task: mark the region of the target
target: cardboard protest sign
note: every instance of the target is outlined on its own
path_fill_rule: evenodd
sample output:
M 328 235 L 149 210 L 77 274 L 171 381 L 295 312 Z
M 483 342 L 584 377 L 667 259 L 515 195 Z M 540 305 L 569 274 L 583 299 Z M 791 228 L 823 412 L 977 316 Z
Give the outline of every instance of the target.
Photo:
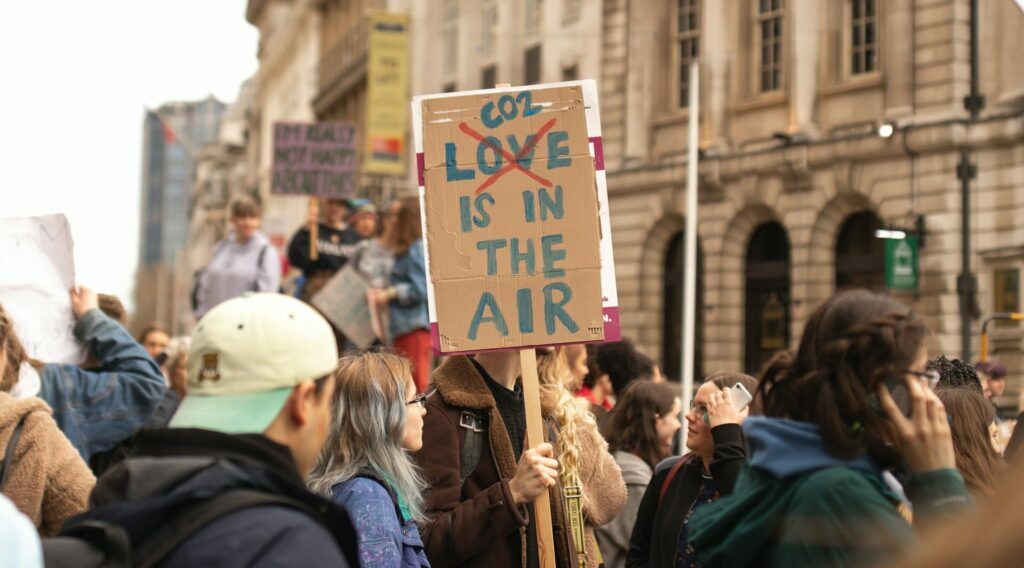
M 369 285 L 352 266 L 351 261 L 333 276 L 312 299 L 312 304 L 341 332 L 360 349 L 370 347 L 378 337 L 374 326 L 373 317 L 368 301 Z
M 356 194 L 356 130 L 354 125 L 340 123 L 275 123 L 272 175 L 271 180 L 271 193 L 330 198 L 347 198 Z
M 405 138 L 408 126 L 408 108 L 405 104 L 408 96 L 408 70 L 409 18 L 407 14 L 378 12 L 370 15 L 367 61 L 367 88 L 363 172 L 402 176 L 406 173 L 405 148 Z
M 80 363 L 84 357 L 84 348 L 74 339 L 72 332 L 75 321 L 70 302 L 69 291 L 75 284 L 75 274 L 70 226 L 65 216 L 60 214 L 36 217 L 0 219 L 0 303 L 13 319 L 16 333 L 28 354 L 33 358 L 49 363 Z
M 428 294 L 434 350 L 446 354 L 618 339 L 618 317 L 595 82 L 577 82 L 415 97 L 413 106 L 424 232 L 427 245 Z

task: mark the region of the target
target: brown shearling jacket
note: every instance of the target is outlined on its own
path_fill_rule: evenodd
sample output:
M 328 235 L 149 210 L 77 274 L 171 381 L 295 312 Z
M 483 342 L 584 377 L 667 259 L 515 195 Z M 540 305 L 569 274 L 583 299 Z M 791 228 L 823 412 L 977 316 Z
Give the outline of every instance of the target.
M 53 420 L 49 406 L 39 398 L 16 399 L 5 393 L 0 393 L 0 457 L 2 457 L 18 422 L 25 417 L 22 429 L 7 476 L 3 492 L 15 504 L 18 509 L 32 520 L 42 536 L 51 536 L 57 533 L 65 520 L 88 509 L 88 497 L 95 484 L 95 478 L 78 453 Z
M 431 520 L 422 533 L 428 557 L 434 566 L 476 566 L 490 568 L 526 566 L 526 527 L 530 521 L 525 508 L 514 504 L 508 484 L 516 472 L 516 459 L 504 422 L 484 379 L 470 360 L 462 356 L 450 358 L 433 372 L 432 379 L 437 391 L 428 398 L 423 434 L 424 446 L 414 457 L 424 471 L 430 487 L 426 497 L 427 513 Z M 625 504 L 626 490 L 620 470 L 607 450 L 607 444 L 595 429 L 580 432 L 581 458 L 579 470 L 587 500 L 583 510 L 589 525 L 602 525 L 614 518 Z M 477 467 L 460 488 L 460 452 L 464 437 L 459 421 L 463 409 L 487 412 L 489 424 Z M 556 559 L 559 567 L 576 566 L 570 557 L 565 515 L 557 489 L 552 489 L 551 494 Z M 591 560 L 597 558 L 597 547 L 592 530 L 586 530 L 586 549 Z M 542 412 L 547 418 L 553 409 L 554 401 L 542 396 Z M 592 560 L 587 566 L 596 568 L 597 562 Z

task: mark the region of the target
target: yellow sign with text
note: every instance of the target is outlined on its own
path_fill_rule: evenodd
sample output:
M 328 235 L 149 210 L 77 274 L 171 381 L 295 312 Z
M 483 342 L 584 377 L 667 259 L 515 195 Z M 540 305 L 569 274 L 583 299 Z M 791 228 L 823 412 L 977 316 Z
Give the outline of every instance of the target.
M 369 173 L 402 176 L 406 174 L 406 134 L 408 127 L 408 15 L 392 13 L 375 13 L 370 20 L 368 63 L 368 91 L 367 95 L 364 158 L 363 171 Z

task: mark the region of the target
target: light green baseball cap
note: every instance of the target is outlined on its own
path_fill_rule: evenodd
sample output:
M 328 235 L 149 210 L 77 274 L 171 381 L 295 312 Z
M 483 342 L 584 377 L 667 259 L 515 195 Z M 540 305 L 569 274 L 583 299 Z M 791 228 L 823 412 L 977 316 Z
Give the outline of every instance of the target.
M 199 428 L 231 433 L 261 433 L 274 421 L 295 386 L 305 381 L 318 379 L 333 372 L 339 359 L 334 333 L 327 321 L 310 306 L 291 297 L 272 293 L 248 293 L 217 305 L 199 321 L 192 335 L 188 363 L 187 394 L 168 426 L 175 428 Z

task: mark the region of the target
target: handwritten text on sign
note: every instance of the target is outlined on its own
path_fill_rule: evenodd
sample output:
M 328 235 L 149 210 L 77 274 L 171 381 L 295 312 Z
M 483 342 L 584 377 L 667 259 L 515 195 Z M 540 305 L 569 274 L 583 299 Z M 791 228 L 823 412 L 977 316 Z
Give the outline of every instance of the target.
M 274 128 L 274 141 L 271 192 L 275 194 L 303 195 L 332 198 L 345 198 L 354 196 L 356 191 L 355 175 L 356 171 L 356 131 L 354 126 L 341 123 L 275 123 Z
M 578 86 L 423 100 L 424 172 L 427 235 L 442 351 L 479 350 L 601 340 L 603 335 L 599 245 L 600 233 L 593 160 L 590 156 L 582 95 Z

